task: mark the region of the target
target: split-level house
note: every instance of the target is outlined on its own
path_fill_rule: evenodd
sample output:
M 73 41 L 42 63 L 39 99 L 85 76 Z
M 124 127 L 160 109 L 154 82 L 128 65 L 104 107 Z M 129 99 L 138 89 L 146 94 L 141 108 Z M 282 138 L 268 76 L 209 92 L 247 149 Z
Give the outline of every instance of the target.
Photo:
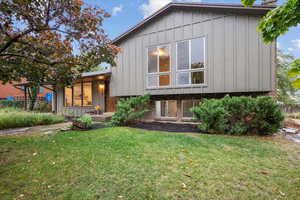
M 264 43 L 261 34 L 257 30 L 258 21 L 269 11 L 276 7 L 272 5 L 262 5 L 250 7 L 244 7 L 240 5 L 196 3 L 170 3 L 123 34 L 113 40 L 113 44 L 122 48 L 122 52 L 116 58 L 117 66 L 108 71 L 85 73 L 79 81 L 72 87 L 59 88 L 57 92 L 57 109 L 58 113 L 75 112 L 83 113 L 93 109 L 97 104 L 106 112 L 115 112 L 115 104 L 119 98 L 151 94 L 151 106 L 152 112 L 148 114 L 147 119 L 181 121 L 192 117 L 189 109 L 204 98 L 219 98 L 227 94 L 234 95 L 269 95 L 275 91 L 276 79 L 275 73 L 276 63 L 276 41 L 269 44 Z

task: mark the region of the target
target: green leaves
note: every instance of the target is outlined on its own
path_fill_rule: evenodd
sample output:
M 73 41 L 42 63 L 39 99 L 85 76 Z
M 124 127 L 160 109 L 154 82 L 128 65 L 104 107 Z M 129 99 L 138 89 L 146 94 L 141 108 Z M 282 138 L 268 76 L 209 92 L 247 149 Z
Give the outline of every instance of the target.
M 245 135 L 249 134 L 266 135 L 270 135 L 276 132 L 281 127 L 281 123 L 284 118 L 278 106 L 272 98 L 273 97 L 263 96 L 255 98 L 242 96 L 240 97 L 233 97 L 227 96 L 221 99 L 205 99 L 203 103 L 200 105 L 191 109 L 197 120 L 200 124 L 199 127 L 201 131 L 206 131 L 210 133 L 222 134 Z
M 299 59 L 295 60 L 295 61 L 291 63 L 291 67 L 293 67 L 289 70 L 288 75 L 291 77 L 296 79 L 292 82 L 293 87 L 297 89 L 300 89 L 300 77 L 299 79 L 300 73 L 300 59 Z
M 258 26 L 258 30 L 263 33 L 262 34 L 264 41 L 264 42 L 269 43 L 275 41 L 276 38 L 281 35 L 286 33 L 289 29 L 290 27 L 297 26 L 300 22 L 300 0 L 288 0 L 287 2 L 280 6 L 268 12 L 266 16 L 263 17 Z M 242 4 L 245 6 L 252 6 L 255 2 L 257 0 L 241 0 Z
M 111 124 L 115 126 L 118 125 L 125 125 L 131 121 L 135 120 L 142 117 L 148 112 L 151 111 L 147 109 L 147 107 L 150 101 L 150 95 L 146 94 L 147 95 L 142 96 L 126 98 L 127 99 L 120 99 L 120 100 L 117 105 L 117 110 L 112 117 Z
M 279 36 L 287 32 L 290 27 L 295 26 L 300 23 L 300 0 L 288 0 L 288 2 L 278 7 L 273 10 L 268 12 L 266 16 L 262 19 L 258 27 L 259 31 L 262 32 L 263 38 L 266 43 L 272 42 Z
M 256 0 L 241 0 L 243 5 L 246 6 L 252 6 Z

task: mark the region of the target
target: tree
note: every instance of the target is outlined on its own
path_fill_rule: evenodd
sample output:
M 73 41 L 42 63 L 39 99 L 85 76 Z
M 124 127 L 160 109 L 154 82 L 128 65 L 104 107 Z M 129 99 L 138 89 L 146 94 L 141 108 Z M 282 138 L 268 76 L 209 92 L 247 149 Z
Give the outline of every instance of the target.
M 291 68 L 288 73 L 290 77 L 294 78 L 292 84 L 294 88 L 299 89 L 300 89 L 300 77 L 299 79 L 300 71 L 300 59 L 299 59 L 295 60 L 295 61 L 291 63 Z
M 258 30 L 263 33 L 262 34 L 264 41 L 268 43 L 274 41 L 277 37 L 286 33 L 290 27 L 297 26 L 300 22 L 300 0 L 288 0 L 287 2 L 280 6 L 270 11 L 263 17 L 258 26 Z M 257 0 L 241 0 L 244 6 L 252 6 L 255 2 Z M 269 0 L 264 0 L 267 1 Z
M 102 62 L 106 62 L 115 65 L 114 60 L 115 55 L 121 50 L 118 47 L 111 45 L 109 40 L 102 27 L 102 21 L 110 15 L 99 7 L 92 7 L 84 4 L 82 0 L 0 0 L 0 79 L 4 82 L 20 80 L 24 78 L 31 82 L 34 87 L 38 86 L 43 82 L 54 82 L 60 84 L 69 84 L 83 72 L 89 71 Z
M 296 103 L 295 98 L 297 89 L 294 88 L 292 84 L 292 80 L 288 73 L 291 68 L 291 64 L 294 60 L 294 58 L 292 55 L 283 53 L 280 49 L 279 49 L 277 53 L 277 81 L 278 79 L 277 86 L 277 100 L 282 103 L 285 104 L 292 104 Z

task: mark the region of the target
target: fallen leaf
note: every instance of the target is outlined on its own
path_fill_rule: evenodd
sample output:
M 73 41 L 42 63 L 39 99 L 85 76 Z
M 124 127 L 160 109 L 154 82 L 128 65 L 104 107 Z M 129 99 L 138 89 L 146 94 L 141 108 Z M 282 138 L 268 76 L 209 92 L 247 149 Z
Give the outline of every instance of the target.
M 285 193 L 281 192 L 280 190 L 279 193 L 283 196 L 285 196 Z
M 184 189 L 188 188 L 187 187 L 185 183 L 182 183 L 182 188 Z
M 261 172 L 261 173 L 266 175 L 270 173 L 269 172 L 265 170 L 263 170 L 259 172 Z

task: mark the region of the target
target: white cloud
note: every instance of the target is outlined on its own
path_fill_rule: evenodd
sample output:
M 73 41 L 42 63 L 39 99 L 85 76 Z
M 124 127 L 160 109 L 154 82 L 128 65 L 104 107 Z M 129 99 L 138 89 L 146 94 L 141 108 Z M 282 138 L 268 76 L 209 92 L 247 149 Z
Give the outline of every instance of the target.
M 144 18 L 148 17 L 149 16 L 160 9 L 161 8 L 171 2 L 173 1 L 171 0 L 148 0 L 148 3 L 145 3 L 140 6 L 141 10 L 142 8 Z M 203 0 L 177 0 L 178 2 L 180 1 L 185 2 L 183 1 L 190 2 L 200 2 Z
M 140 6 L 141 10 L 142 9 L 144 17 L 145 18 L 149 16 L 164 6 L 171 2 L 171 0 L 149 0 L 148 3 L 145 3 Z
M 293 51 L 295 49 L 291 48 L 287 48 L 288 51 Z
M 294 46 L 296 49 L 300 49 L 300 39 L 295 39 L 297 40 L 292 40 L 292 42 Z
M 113 7 L 112 10 L 112 16 L 116 16 L 117 14 L 123 10 L 123 5 L 118 5 L 120 6 Z

